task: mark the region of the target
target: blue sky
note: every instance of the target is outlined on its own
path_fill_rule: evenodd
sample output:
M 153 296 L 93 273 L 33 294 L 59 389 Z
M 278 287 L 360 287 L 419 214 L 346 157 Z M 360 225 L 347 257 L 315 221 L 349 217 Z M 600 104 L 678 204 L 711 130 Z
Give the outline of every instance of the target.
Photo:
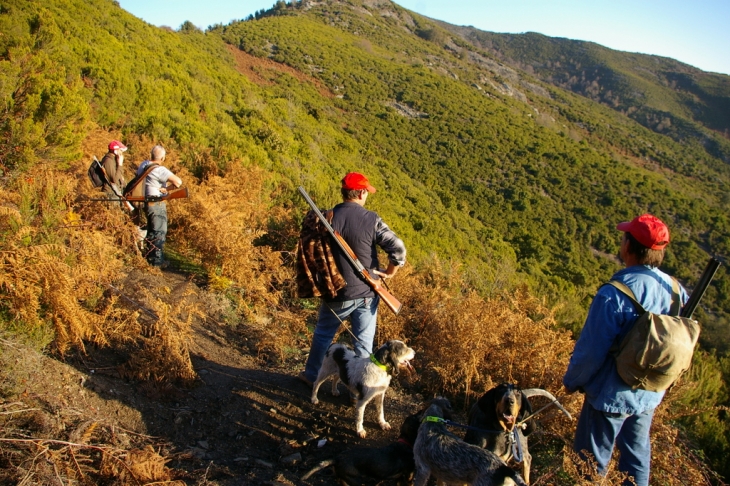
M 532 31 L 555 37 L 592 41 L 613 49 L 659 55 L 673 58 L 707 71 L 730 74 L 730 0 L 444 0 L 401 0 L 395 2 L 412 11 L 457 25 L 471 25 L 485 31 L 517 33 Z M 244 18 L 258 10 L 270 8 L 276 0 L 119 0 L 121 7 L 136 16 L 154 25 L 178 28 L 186 19 L 202 29 L 214 24 Z

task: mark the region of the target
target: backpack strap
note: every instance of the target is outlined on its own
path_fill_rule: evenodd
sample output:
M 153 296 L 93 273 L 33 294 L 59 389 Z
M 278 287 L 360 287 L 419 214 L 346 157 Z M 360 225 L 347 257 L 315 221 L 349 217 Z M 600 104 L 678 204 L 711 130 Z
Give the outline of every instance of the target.
M 127 185 L 124 189 L 124 196 L 128 196 L 139 184 L 144 182 L 151 171 L 160 166 L 160 164 L 150 163 L 145 168 L 142 174 L 134 177 Z
M 637 301 L 633 292 L 630 288 L 621 282 L 614 280 L 607 282 L 627 296 L 632 302 L 641 315 L 646 312 L 642 305 Z M 674 277 L 671 277 L 672 283 L 672 291 L 670 311 L 669 311 L 668 315 L 674 316 L 678 316 L 680 311 L 680 302 L 679 285 L 677 281 Z

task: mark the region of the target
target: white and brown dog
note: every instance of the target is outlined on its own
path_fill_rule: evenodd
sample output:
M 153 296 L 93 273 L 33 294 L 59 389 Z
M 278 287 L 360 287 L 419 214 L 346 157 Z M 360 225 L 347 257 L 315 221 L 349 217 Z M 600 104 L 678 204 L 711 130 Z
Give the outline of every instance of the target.
M 401 341 L 391 340 L 382 345 L 371 357 L 359 357 L 349 348 L 341 344 L 332 344 L 328 350 L 313 386 L 311 400 L 314 405 L 319 403 L 317 396 L 321 383 L 333 376 L 332 394 L 337 397 L 339 393 L 337 386 L 339 382 L 344 383 L 356 399 L 356 431 L 359 437 L 366 438 L 366 432 L 363 427 L 364 412 L 366 405 L 375 398 L 378 410 L 380 427 L 384 430 L 389 430 L 390 426 L 384 417 L 383 404 L 386 391 L 389 386 L 392 376 L 397 376 L 399 368 L 410 366 L 409 361 L 414 358 L 415 354 L 414 350 Z

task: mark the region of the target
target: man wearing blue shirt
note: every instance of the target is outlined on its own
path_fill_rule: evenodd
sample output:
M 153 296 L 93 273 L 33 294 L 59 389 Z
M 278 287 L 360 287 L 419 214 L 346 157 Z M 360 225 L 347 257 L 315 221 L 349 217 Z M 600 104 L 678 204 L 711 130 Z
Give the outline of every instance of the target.
M 618 469 L 634 478 L 636 486 L 648 486 L 649 480 L 651 451 L 649 433 L 655 408 L 661 403 L 664 393 L 632 388 L 623 381 L 617 371 L 614 357 L 609 351 L 612 345 L 621 341 L 639 317 L 639 313 L 627 296 L 613 286 L 604 285 L 598 291 L 590 307 L 587 318 L 571 357 L 563 382 L 568 393 L 582 391 L 585 397 L 576 432 L 574 450 L 584 459 L 595 459 L 600 474 L 605 475 L 615 445 L 620 453 Z M 662 262 L 669 239 L 669 230 L 661 220 L 650 214 L 644 214 L 631 221 L 618 224 L 617 229 L 624 232 L 619 256 L 626 267 L 613 275 L 612 279 L 621 282 L 629 287 L 645 310 L 659 314 L 669 314 L 672 295 L 672 278 L 658 269 Z M 680 288 L 681 306 L 687 301 L 687 292 Z

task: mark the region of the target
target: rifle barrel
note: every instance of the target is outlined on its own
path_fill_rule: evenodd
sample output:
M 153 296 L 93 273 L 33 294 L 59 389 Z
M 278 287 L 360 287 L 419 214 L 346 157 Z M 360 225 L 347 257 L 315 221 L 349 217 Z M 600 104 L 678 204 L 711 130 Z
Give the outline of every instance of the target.
M 697 285 L 694 289 L 690 297 L 680 313 L 681 316 L 691 318 L 700 301 L 710 284 L 717 270 L 722 263 L 716 259 L 711 257 L 708 262 L 703 272 Z

